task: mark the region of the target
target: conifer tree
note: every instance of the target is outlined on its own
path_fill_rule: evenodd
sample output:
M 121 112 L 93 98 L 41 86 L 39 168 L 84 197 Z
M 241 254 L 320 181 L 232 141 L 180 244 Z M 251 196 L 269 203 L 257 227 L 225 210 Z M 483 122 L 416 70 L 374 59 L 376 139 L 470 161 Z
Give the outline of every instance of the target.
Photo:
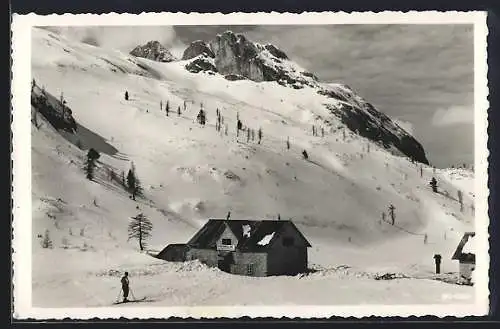
M 32 108 L 33 110 L 32 121 L 34 125 L 37 129 L 39 128 L 38 121 L 38 110 L 36 106 L 33 106 Z
M 146 241 L 150 237 L 153 226 L 150 220 L 142 213 L 141 213 L 136 216 L 131 218 L 132 219 L 129 224 L 128 229 L 128 235 L 129 239 L 136 239 L 139 244 L 140 250 L 143 251 L 146 245 Z
M 458 200 L 460 204 L 460 211 L 463 212 L 463 194 L 461 190 L 458 190 L 457 192 L 458 196 Z
M 289 137 L 287 137 L 286 146 L 287 144 L 287 150 L 291 149 L 290 148 L 290 144 Z
M 247 128 L 247 144 L 250 140 L 250 130 L 251 129 Z
M 166 116 L 169 116 L 170 107 L 169 105 L 169 101 L 167 100 L 165 108 L 166 114 Z
M 237 121 L 237 137 L 239 137 L 239 132 L 242 128 L 242 123 L 238 118 Z
M 50 250 L 53 246 L 53 243 L 50 237 L 49 231 L 48 228 L 45 232 L 43 239 L 41 243 L 43 248 L 50 248 Z
M 85 166 L 86 178 L 90 180 L 93 180 L 94 174 L 95 162 L 99 157 L 100 156 L 98 152 L 92 148 L 88 150 L 86 164 Z
M 308 160 L 308 154 L 306 150 L 303 150 L 302 154 L 304 159 L 307 160 Z
M 61 92 L 60 100 L 60 104 L 62 109 L 62 115 L 64 119 L 66 115 L 66 105 L 65 107 L 66 102 L 63 95 L 63 92 Z
M 125 177 L 125 173 L 122 169 L 121 173 L 120 178 L 121 183 L 123 187 L 127 187 L 126 179 Z
M 261 126 L 258 131 L 258 144 L 261 144 L 262 137 L 263 135 Z
M 131 167 L 131 169 L 129 169 L 127 176 L 127 186 L 130 191 L 132 191 L 135 187 L 136 182 L 135 177 L 134 171 Z
M 180 117 L 181 115 L 181 108 L 179 104 L 177 111 L 178 116 Z
M 391 204 L 389 207 L 389 214 L 391 218 L 391 224 L 394 225 L 395 223 L 396 216 L 395 215 L 395 206 Z
M 116 181 L 116 174 L 112 168 L 110 168 L 112 167 L 108 168 L 108 179 L 111 181 Z
M 198 123 L 204 126 L 206 122 L 206 115 L 204 110 L 202 109 L 200 109 L 199 114 L 198 112 L 197 119 Z
M 432 177 L 432 178 L 429 184 L 431 187 L 433 192 L 436 193 L 437 193 L 437 181 L 435 177 Z
M 136 201 L 136 196 L 141 195 L 142 193 L 142 187 L 140 183 L 140 181 L 137 176 L 134 164 L 132 163 L 127 176 L 127 187 L 129 191 L 132 195 L 132 199 Z

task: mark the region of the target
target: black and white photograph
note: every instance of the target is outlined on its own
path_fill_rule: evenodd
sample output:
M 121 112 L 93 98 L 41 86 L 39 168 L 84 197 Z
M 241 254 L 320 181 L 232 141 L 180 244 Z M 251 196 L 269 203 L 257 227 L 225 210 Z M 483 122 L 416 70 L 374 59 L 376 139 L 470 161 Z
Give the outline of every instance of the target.
M 486 314 L 488 306 L 487 122 L 486 15 L 482 13 L 394 13 L 340 15 L 288 14 L 182 14 L 13 16 L 14 281 L 15 311 L 18 317 L 77 317 L 263 316 L 476 315 Z

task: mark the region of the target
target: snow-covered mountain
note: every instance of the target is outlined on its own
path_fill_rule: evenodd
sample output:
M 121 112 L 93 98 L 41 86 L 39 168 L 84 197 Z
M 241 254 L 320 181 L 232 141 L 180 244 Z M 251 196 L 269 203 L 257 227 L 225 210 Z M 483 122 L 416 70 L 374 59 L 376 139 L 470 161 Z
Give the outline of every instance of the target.
M 215 44 L 209 43 L 201 55 L 191 49 L 182 61 L 159 62 L 70 40 L 47 30 L 34 28 L 32 32 L 32 69 L 35 97 L 45 92 L 49 107 L 56 111 L 62 107 L 58 102 L 62 98 L 77 127 L 75 131 L 58 130 L 46 120 L 36 101 L 32 105 L 37 124 L 32 126 L 33 302 L 34 306 L 108 306 L 119 292 L 119 271 L 129 270 L 134 294 L 153 296 L 157 305 L 234 305 L 235 301 L 245 305 L 270 304 L 450 303 L 442 299 L 443 293 L 460 293 L 467 298 L 453 302 L 473 302 L 474 294 L 471 288 L 440 282 L 455 276 L 459 266 L 450 259 L 463 232 L 473 227 L 474 175 L 468 170 L 436 170 L 401 145 L 415 145 L 410 135 L 342 84 L 322 84 L 291 63 L 282 52 L 269 46 L 257 47 L 259 56 L 264 54 L 296 82 L 269 80 L 263 65 L 250 60 L 235 64 L 225 50 L 227 44 L 222 35 Z M 138 251 L 137 242 L 126 239 L 129 218 L 143 212 L 154 226 L 148 249 L 152 254 L 171 243 L 185 243 L 209 218 L 224 217 L 229 210 L 233 219 L 291 218 L 313 246 L 309 249 L 310 266 L 318 272 L 302 277 L 249 278 L 235 276 L 195 263 L 173 264 L 160 261 Z M 121 174 L 127 172 L 133 162 L 143 186 L 145 196 L 133 201 L 121 184 Z M 100 151 L 94 180 L 87 180 L 83 169 L 88 148 Z M 196 60 L 209 61 L 215 69 L 209 74 L 202 70 L 195 74 L 187 69 Z M 410 278 L 393 281 L 374 280 L 376 273 L 403 273 Z M 433 275 L 433 256 L 436 252 L 443 255 L 443 276 Z M 395 206 L 395 226 L 381 219 L 390 204 Z M 201 126 L 195 120 L 201 106 L 207 112 L 207 125 Z M 264 134 L 260 144 L 246 133 L 260 128 Z M 224 129 L 215 130 L 217 108 L 224 118 Z M 428 185 L 432 176 L 437 177 L 440 193 L 433 193 Z M 54 248 L 43 248 L 40 243 L 47 230 Z M 465 208 L 462 212 L 456 196 L 459 189 L 463 192 Z M 237 36 L 244 54 L 253 45 Z M 250 129 L 236 133 L 237 117 Z M 424 163 L 413 163 L 405 156 L 396 155 L 407 152 Z M 395 136 L 385 146 L 376 136 Z M 245 75 L 246 79 L 231 81 L 227 75 Z M 301 155 L 305 149 L 310 156 L 307 161 Z M 167 100 L 171 110 L 168 116 L 165 111 Z M 312 134 L 312 125 L 321 133 Z M 130 99 L 123 99 L 126 90 Z
M 229 80 L 249 79 L 256 82 L 269 81 L 274 81 L 282 85 L 297 89 L 305 88 L 311 92 L 315 92 L 327 97 L 323 105 L 335 116 L 351 130 L 362 136 L 378 142 L 386 148 L 425 164 L 429 164 L 422 146 L 414 137 L 396 124 L 387 116 L 376 109 L 344 84 L 327 84 L 319 82 L 317 77 L 289 59 L 285 52 L 271 44 L 262 45 L 248 40 L 244 35 L 226 31 L 207 43 L 200 40 L 191 43 L 184 53 L 182 59 L 191 60 L 186 66 L 187 70 L 194 73 L 202 72 L 219 73 Z M 330 128 L 336 123 L 327 116 L 317 116 L 318 120 L 322 121 Z
M 150 41 L 143 45 L 139 45 L 132 50 L 130 54 L 134 56 L 148 59 L 160 62 L 171 62 L 177 59 L 171 54 L 169 50 L 162 45 L 159 41 Z

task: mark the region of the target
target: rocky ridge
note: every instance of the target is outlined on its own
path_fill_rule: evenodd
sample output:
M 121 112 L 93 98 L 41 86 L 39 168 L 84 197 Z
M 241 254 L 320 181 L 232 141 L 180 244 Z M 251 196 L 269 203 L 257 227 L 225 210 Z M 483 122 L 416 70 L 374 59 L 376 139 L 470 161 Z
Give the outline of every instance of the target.
M 156 41 L 149 41 L 144 45 L 140 45 L 134 48 L 129 54 L 136 57 L 140 57 L 160 62 L 171 62 L 177 59 L 171 54 L 169 50 L 164 47 L 160 42 Z
M 392 152 L 404 155 L 416 161 L 427 164 L 429 163 L 422 145 L 410 134 L 395 123 L 386 115 L 367 102 L 346 85 L 321 83 L 313 73 L 307 71 L 289 59 L 285 52 L 271 44 L 262 45 L 248 40 L 244 35 L 226 31 L 208 42 L 198 40 L 190 44 L 184 52 L 182 60 L 191 60 L 184 67 L 192 73 L 206 72 L 210 74 L 221 74 L 229 81 L 248 79 L 257 82 L 274 81 L 282 85 L 296 89 L 311 88 L 315 92 L 326 97 L 324 106 L 328 110 L 352 131 L 375 142 L 380 144 Z

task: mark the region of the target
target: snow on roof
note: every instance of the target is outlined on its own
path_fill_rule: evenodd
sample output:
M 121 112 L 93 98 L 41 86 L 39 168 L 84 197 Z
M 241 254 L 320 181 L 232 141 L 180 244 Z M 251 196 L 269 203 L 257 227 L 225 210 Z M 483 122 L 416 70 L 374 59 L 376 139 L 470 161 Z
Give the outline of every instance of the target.
M 475 240 L 472 236 L 464 246 L 462 250 L 463 253 L 470 253 L 474 254 L 476 253 L 476 249 Z
M 250 237 L 251 226 L 247 224 L 246 224 L 242 226 L 243 234 L 244 237 Z
M 256 244 L 263 246 L 268 245 L 269 243 L 272 239 L 275 233 L 276 232 L 272 232 L 272 233 L 266 235 Z

